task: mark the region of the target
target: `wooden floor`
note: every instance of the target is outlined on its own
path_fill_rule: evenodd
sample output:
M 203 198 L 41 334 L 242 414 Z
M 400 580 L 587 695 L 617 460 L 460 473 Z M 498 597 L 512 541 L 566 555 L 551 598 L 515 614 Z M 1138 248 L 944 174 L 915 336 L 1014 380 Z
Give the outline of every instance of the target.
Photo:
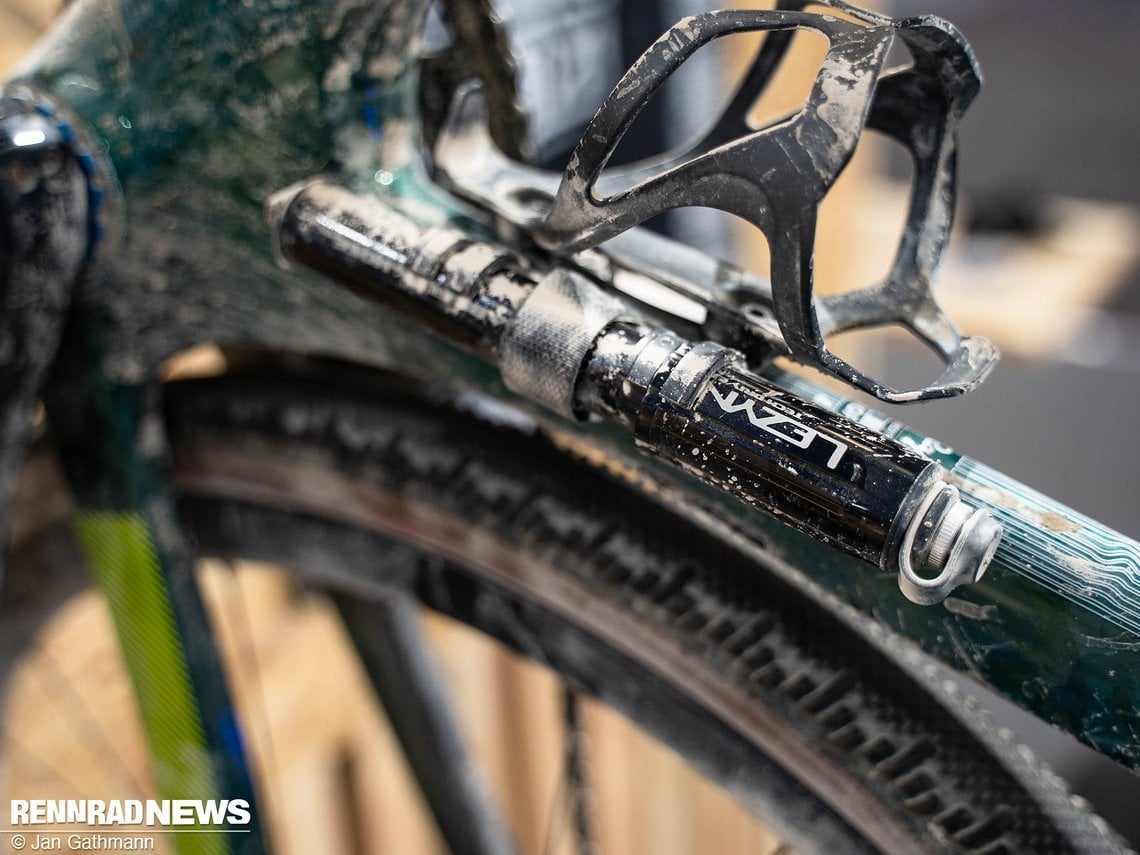
M 286 573 L 266 565 L 201 562 L 200 582 L 254 761 L 260 799 L 259 819 L 269 828 L 275 851 L 287 855 L 371 853 L 435 853 L 444 851 L 383 714 L 376 703 L 332 606 L 321 595 L 297 590 Z M 148 755 L 106 604 L 84 581 L 83 560 L 69 525 L 71 510 L 54 457 L 41 447 L 29 459 L 14 506 L 12 544 L 0 605 L 0 806 L 12 799 L 143 799 L 156 797 Z M 424 631 L 443 675 L 468 744 L 523 853 L 567 855 L 574 852 L 564 773 L 563 692 L 552 674 L 509 653 L 469 629 L 437 616 L 424 616 Z M 777 851 L 777 840 L 670 751 L 644 736 L 616 714 L 587 701 L 584 717 L 589 805 L 598 853 L 661 855 L 707 852 L 763 854 Z M 61 603 L 34 621 L 42 601 Z
M 444 851 L 381 711 L 377 708 L 330 605 L 317 595 L 297 593 L 284 573 L 259 565 L 224 566 L 216 563 L 202 566 L 203 587 L 221 640 L 264 798 L 259 810 L 279 853 L 431 853 Z M 91 590 L 74 598 L 46 625 L 8 683 L 0 735 L 0 801 L 16 798 L 146 798 L 155 796 L 145 747 L 104 601 Z M 471 631 L 438 617 L 426 619 L 426 629 L 446 676 L 468 740 L 523 852 L 567 855 L 574 851 L 563 776 L 564 733 L 559 685 L 552 675 L 503 651 Z M 778 850 L 776 839 L 669 751 L 639 733 L 617 715 L 588 702 L 585 719 L 594 837 L 600 852 L 669 855 L 698 852 L 767 853 Z
M 201 562 L 200 579 L 211 620 L 217 631 L 239 715 L 252 750 L 262 803 L 258 815 L 271 831 L 275 851 L 286 855 L 370 853 L 431 853 L 444 851 L 385 719 L 374 699 L 331 605 L 319 594 L 298 591 L 286 573 L 265 565 Z M 0 603 L 0 802 L 18 798 L 146 799 L 156 796 L 143 736 L 106 604 L 86 583 L 82 557 L 69 526 L 71 509 L 55 459 L 46 448 L 38 448 L 25 468 L 13 512 L 12 543 Z M 469 745 L 523 852 L 566 855 L 573 851 L 564 779 L 563 693 L 554 676 L 451 621 L 425 616 L 424 630 L 440 666 Z M 697 852 L 769 854 L 778 848 L 774 838 L 672 753 L 639 733 L 619 716 L 588 702 L 584 714 L 591 810 L 598 852 L 668 855 Z M 38 618 L 39 602 L 62 603 Z

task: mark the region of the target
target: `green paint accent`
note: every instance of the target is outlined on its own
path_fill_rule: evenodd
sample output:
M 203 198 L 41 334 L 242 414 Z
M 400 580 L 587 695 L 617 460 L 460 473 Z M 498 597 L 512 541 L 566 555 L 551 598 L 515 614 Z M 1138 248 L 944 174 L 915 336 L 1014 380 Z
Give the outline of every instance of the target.
M 146 520 L 138 513 L 109 511 L 80 511 L 75 519 L 78 536 L 99 584 L 108 601 L 126 665 L 134 685 L 150 746 L 160 798 L 215 799 L 219 791 L 170 607 L 153 538 Z M 184 855 L 224 855 L 230 851 L 225 834 L 173 834 L 177 850 Z

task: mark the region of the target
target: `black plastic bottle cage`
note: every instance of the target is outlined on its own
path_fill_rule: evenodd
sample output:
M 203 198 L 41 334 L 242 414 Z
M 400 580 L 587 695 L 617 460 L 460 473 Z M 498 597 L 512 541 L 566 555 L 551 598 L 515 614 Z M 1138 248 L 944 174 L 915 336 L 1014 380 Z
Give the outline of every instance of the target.
M 594 246 L 667 210 L 691 206 L 714 208 L 736 215 L 759 227 L 770 244 L 772 290 L 778 323 L 792 358 L 821 367 L 881 399 L 898 403 L 958 395 L 983 381 L 999 357 L 996 348 L 984 338 L 962 336 L 936 302 L 930 288 L 949 235 L 955 200 L 956 127 L 982 83 L 976 61 L 962 35 L 946 21 L 928 16 L 895 20 L 858 10 L 841 2 L 793 1 L 772 10 L 727 10 L 699 14 L 681 21 L 655 42 L 621 79 L 588 126 L 569 163 L 539 238 L 549 248 L 567 252 Z M 915 165 L 906 226 L 891 269 L 883 281 L 856 291 L 824 297 L 814 295 L 812 257 L 819 206 L 850 159 L 865 127 L 883 133 L 907 148 Z M 595 186 L 625 132 L 661 85 L 700 48 L 723 36 L 756 31 L 769 33 L 741 83 L 710 131 L 687 150 L 655 164 L 608 171 L 635 183 L 604 198 Z M 888 325 L 901 325 L 934 349 L 946 365 L 933 385 L 902 392 L 867 375 L 829 351 L 823 338 L 837 332 Z M 787 119 L 757 128 L 746 120 L 785 58 L 795 30 L 811 30 L 825 37 L 829 47 L 803 108 Z M 914 62 L 907 67 L 884 71 L 887 54 L 896 36 L 908 47 Z M 833 8 L 845 17 L 803 11 L 808 5 Z

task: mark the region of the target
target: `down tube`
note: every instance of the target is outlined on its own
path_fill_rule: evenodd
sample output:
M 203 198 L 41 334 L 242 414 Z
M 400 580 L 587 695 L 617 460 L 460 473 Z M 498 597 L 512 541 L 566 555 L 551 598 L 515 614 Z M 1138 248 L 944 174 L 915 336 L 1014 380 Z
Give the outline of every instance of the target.
M 939 607 L 913 608 L 881 589 L 894 584 L 887 576 L 874 580 L 825 565 L 823 582 L 855 606 L 917 642 L 944 661 L 1130 768 L 1140 768 L 1140 567 L 1140 544 L 889 418 L 784 371 L 772 369 L 771 378 L 789 390 L 917 448 L 947 468 L 951 478 L 973 503 L 986 507 L 1004 524 L 1005 536 L 989 572 L 980 583 L 960 588 Z M 806 554 L 807 546 L 792 547 Z

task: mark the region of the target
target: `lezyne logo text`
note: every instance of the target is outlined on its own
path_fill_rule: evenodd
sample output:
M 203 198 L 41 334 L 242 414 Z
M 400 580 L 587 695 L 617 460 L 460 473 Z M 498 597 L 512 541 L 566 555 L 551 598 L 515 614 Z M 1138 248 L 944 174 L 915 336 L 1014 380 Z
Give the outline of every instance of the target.
M 801 449 L 808 449 L 817 439 L 835 447 L 824 465 L 829 469 L 835 469 L 848 449 L 848 445 L 830 436 L 824 435 L 794 418 L 750 397 L 740 395 L 735 389 L 724 394 L 713 385 L 710 392 L 723 411 L 730 414 L 744 412 L 752 425 Z

